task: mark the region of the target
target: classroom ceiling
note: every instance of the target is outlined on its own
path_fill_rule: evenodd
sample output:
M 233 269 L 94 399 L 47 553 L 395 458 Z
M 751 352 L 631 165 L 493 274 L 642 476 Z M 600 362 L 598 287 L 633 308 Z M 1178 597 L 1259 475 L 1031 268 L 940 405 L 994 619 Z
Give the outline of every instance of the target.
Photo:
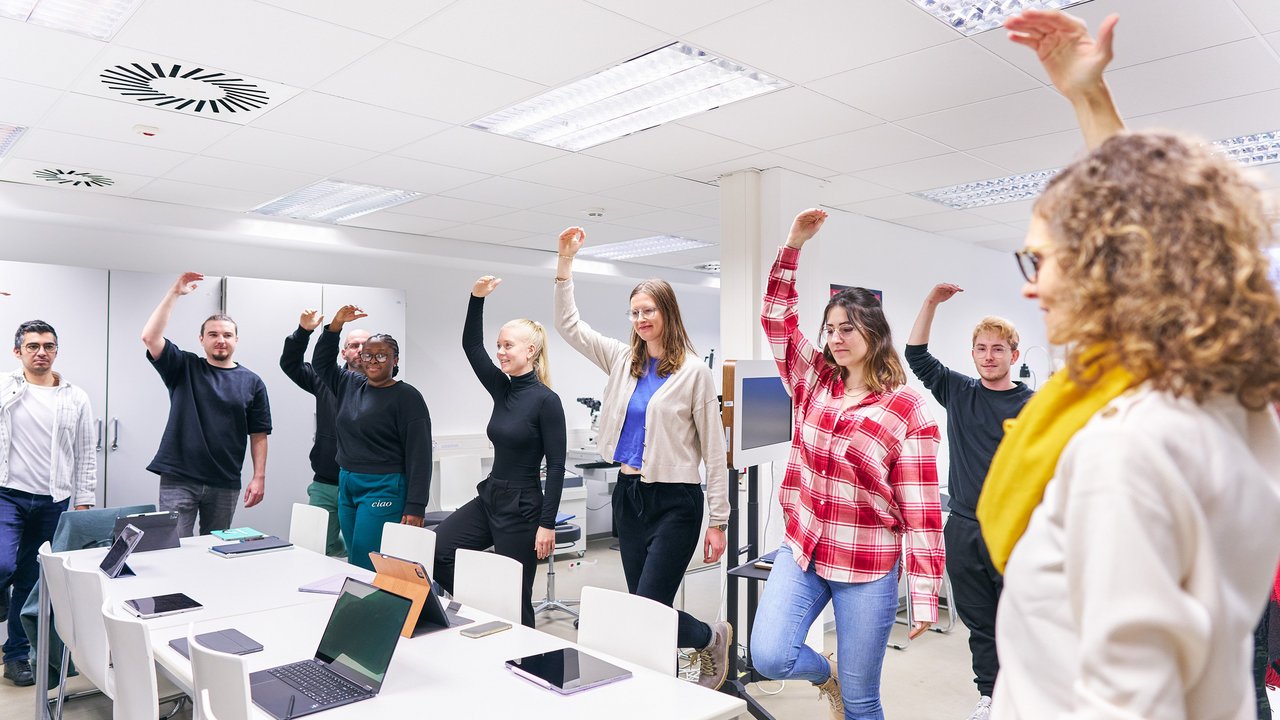
M 1070 106 L 1051 88 L 1031 52 L 994 31 L 966 38 L 905 0 L 362 0 L 145 0 L 110 43 L 0 18 L 0 122 L 30 127 L 0 165 L 0 181 L 50 186 L 50 192 L 103 193 L 169 203 L 242 212 L 327 177 L 424 192 L 419 200 L 342 223 L 353 226 L 491 244 L 550 250 L 557 231 L 570 224 L 586 225 L 592 245 L 669 233 L 719 243 L 717 177 L 737 169 L 781 167 L 824 180 L 820 201 L 825 205 L 1001 250 L 1019 243 L 1029 214 L 1026 201 L 959 212 L 913 196 L 910 192 L 1061 166 L 1082 148 Z M 1171 127 L 1214 139 L 1280 129 L 1280 2 L 1273 0 L 1095 0 L 1072 9 L 1094 26 L 1111 11 L 1120 13 L 1115 59 L 1108 78 L 1122 112 L 1133 127 Z M 481 116 L 678 40 L 785 80 L 792 86 L 574 153 L 468 129 Z M 145 68 L 222 71 L 257 87 L 258 93 L 240 93 L 241 112 L 213 111 L 213 104 L 164 109 L 125 94 L 137 78 L 135 63 Z M 714 246 L 633 261 L 684 269 L 720 256 Z M 151 84 L 190 98 L 191 82 L 169 77 Z M 210 79 L 207 98 L 235 96 L 239 88 Z M 1266 167 L 1264 183 L 1280 187 L 1280 166 Z M 138 125 L 159 129 L 153 138 L 136 133 Z M 588 220 L 587 208 L 605 209 L 601 220 Z

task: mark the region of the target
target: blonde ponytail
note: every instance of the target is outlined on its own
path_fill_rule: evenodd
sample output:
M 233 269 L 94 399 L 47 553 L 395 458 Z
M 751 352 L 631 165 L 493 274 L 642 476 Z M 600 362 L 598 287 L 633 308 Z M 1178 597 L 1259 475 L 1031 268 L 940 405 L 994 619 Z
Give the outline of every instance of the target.
M 531 359 L 532 366 L 540 382 L 549 388 L 551 387 L 551 377 L 547 347 L 547 335 L 543 324 L 529 319 L 522 318 L 508 321 L 503 327 L 520 328 L 529 342 L 535 346 Z

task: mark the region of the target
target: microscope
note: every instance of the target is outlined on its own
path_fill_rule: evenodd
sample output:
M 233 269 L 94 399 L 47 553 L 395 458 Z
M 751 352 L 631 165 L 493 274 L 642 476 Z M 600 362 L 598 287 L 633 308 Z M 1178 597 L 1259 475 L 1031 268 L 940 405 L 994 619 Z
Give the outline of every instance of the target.
M 601 401 L 590 397 L 580 397 L 575 400 L 581 404 L 587 407 L 591 412 L 590 434 L 587 441 L 587 446 L 593 450 L 596 445 L 596 435 L 599 430 L 599 416 L 601 405 Z

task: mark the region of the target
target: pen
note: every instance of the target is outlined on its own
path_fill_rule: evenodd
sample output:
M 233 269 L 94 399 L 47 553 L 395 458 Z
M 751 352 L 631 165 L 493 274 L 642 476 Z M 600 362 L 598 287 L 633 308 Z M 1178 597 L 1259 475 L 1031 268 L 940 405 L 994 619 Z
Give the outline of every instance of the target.
M 294 707 L 296 696 L 292 695 L 290 697 L 288 706 L 283 720 L 290 720 L 293 716 Z

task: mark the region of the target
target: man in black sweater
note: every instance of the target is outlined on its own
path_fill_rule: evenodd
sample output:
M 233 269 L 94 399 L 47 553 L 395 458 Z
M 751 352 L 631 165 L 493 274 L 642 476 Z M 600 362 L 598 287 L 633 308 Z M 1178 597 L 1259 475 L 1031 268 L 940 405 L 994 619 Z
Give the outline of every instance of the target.
M 1003 421 L 1017 416 L 1034 391 L 1011 377 L 1012 366 L 1019 356 L 1017 331 L 1007 320 L 988 315 L 976 326 L 972 338 L 972 356 L 979 378 L 970 377 L 946 367 L 928 352 L 928 340 L 937 306 L 963 290 L 957 285 L 942 282 L 934 287 L 924 301 L 911 332 L 905 354 L 911 370 L 946 410 L 949 447 L 948 493 L 950 497 L 950 514 L 944 530 L 947 571 L 952 583 L 951 604 L 970 631 L 970 647 L 975 681 L 981 696 L 970 720 L 985 720 L 990 712 L 990 700 L 999 667 L 995 643 L 995 619 L 1003 579 L 991 563 L 976 517 L 976 506 L 992 458 L 1004 434 Z
M 336 425 L 336 401 L 331 390 L 319 378 L 312 365 L 303 360 L 313 331 L 324 320 L 319 311 L 308 309 L 301 314 L 298 328 L 285 339 L 279 363 L 282 370 L 298 387 L 315 396 L 316 430 L 310 460 L 314 475 L 312 483 L 308 487 L 309 504 L 326 510 L 329 514 L 326 548 L 326 554 L 333 557 L 345 557 L 346 551 L 338 520 L 338 475 Z M 371 336 L 367 330 L 353 329 L 348 332 L 341 346 L 341 356 L 345 369 L 363 373 L 359 356 L 365 341 Z

